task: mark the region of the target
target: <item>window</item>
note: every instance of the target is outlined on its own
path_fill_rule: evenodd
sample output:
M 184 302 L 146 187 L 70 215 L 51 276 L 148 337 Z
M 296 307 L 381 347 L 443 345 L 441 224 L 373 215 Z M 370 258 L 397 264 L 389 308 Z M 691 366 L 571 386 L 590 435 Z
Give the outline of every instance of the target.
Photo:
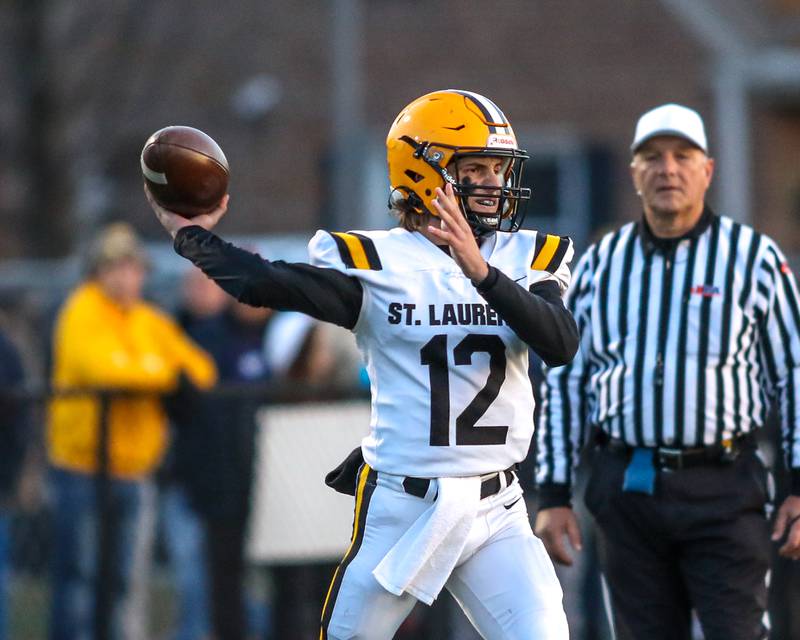
M 610 152 L 590 145 L 578 135 L 568 131 L 550 131 L 524 127 L 516 129 L 520 146 L 528 152 L 530 159 L 526 162 L 522 178 L 523 185 L 532 191 L 523 228 L 538 229 L 549 233 L 572 236 L 578 254 L 587 246 L 592 231 L 606 221 L 610 212 L 611 181 L 609 176 L 610 162 Z

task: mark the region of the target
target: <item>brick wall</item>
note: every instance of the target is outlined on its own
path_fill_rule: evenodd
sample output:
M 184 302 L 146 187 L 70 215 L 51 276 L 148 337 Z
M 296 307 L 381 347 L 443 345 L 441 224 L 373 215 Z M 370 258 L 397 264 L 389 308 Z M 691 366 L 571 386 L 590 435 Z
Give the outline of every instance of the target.
M 20 8 L 30 1 L 40 9 L 46 121 L 31 129 L 20 108 L 26 98 L 7 91 L 0 95 L 0 125 L 19 148 L 32 130 L 45 137 L 50 174 L 43 204 L 37 204 L 35 181 L 26 178 L 36 167 L 29 158 L 20 165 L 11 144 L 0 147 L 0 214 L 13 228 L 0 243 L 0 256 L 36 253 L 58 255 L 70 252 L 102 220 L 116 216 L 128 219 L 150 236 L 160 233 L 141 195 L 137 156 L 147 134 L 167 124 L 188 124 L 206 130 L 222 144 L 232 166 L 232 209 L 223 229 L 229 233 L 307 231 L 325 223 L 325 184 L 321 167 L 332 140 L 331 3 L 321 0 L 285 3 L 250 0 L 226 4 L 204 0 L 61 3 L 56 0 L 20 0 L 0 5 L 0 35 L 7 35 Z M 628 219 L 639 211 L 627 177 L 628 147 L 637 115 L 654 105 L 674 99 L 703 111 L 710 132 L 715 131 L 709 91 L 709 55 L 658 2 L 553 0 L 489 3 L 472 0 L 372 0 L 363 2 L 364 131 L 384 131 L 401 107 L 418 95 L 437 88 L 463 87 L 487 94 L 501 105 L 516 127 L 561 128 L 610 153 L 613 181 L 611 220 Z M 278 82 L 282 98 L 263 118 L 244 117 L 233 107 L 233 97 L 253 77 Z M 13 75 L 13 49 L 0 51 L 0 81 Z M 767 162 L 755 173 L 756 193 L 772 190 Z M 778 219 L 782 201 L 767 198 L 758 215 Z M 42 223 L 50 220 L 50 241 L 40 241 Z M 771 153 L 777 167 L 780 153 Z

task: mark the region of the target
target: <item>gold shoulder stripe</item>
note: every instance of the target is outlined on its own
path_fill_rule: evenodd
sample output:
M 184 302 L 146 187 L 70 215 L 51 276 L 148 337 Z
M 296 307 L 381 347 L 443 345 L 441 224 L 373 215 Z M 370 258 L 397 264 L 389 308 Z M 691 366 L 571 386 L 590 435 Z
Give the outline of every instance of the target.
M 561 239 L 557 236 L 548 234 L 544 237 L 544 241 L 540 243 L 540 239 L 537 237 L 536 245 L 533 262 L 531 266 L 532 270 L 545 270 L 547 266 L 550 262 L 558 247 Z
M 537 237 L 534 251 L 534 256 L 531 269 L 535 270 L 546 271 L 553 273 L 557 270 L 570 245 L 571 240 L 567 237 L 561 237 L 554 235 L 547 234 L 546 236 L 541 236 Z
M 331 235 L 336 243 L 343 261 L 347 267 L 356 269 L 381 270 L 382 266 L 372 240 L 360 234 L 337 232 L 333 232 Z

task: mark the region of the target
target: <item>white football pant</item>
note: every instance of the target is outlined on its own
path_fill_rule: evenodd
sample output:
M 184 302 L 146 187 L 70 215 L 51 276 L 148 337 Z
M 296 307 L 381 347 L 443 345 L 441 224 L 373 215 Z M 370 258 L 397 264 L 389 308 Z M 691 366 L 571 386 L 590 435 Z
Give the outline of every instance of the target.
M 462 608 L 473 625 L 486 640 L 568 640 L 568 626 L 562 603 L 562 591 L 551 562 L 541 541 L 533 535 L 520 485 L 515 481 L 495 495 L 482 499 L 466 546 L 445 586 Z M 402 477 L 376 472 L 365 465 L 368 475 L 357 491 L 353 538 L 350 547 L 334 576 L 323 610 L 320 640 L 390 640 L 417 601 L 408 592 L 398 597 L 385 590 L 374 578 L 372 572 L 395 543 L 419 516 L 429 508 L 436 494 L 436 481 L 432 480 L 424 499 L 403 491 Z

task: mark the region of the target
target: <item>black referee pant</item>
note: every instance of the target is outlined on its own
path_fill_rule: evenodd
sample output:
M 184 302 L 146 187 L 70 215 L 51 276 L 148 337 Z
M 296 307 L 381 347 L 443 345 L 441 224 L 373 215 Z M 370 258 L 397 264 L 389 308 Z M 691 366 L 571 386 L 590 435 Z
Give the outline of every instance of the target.
M 617 640 L 690 640 L 691 610 L 696 609 L 706 640 L 760 640 L 768 636 L 764 615 L 767 602 L 767 575 L 770 557 L 770 531 L 764 508 L 768 498 L 768 472 L 753 450 L 744 450 L 735 461 L 658 473 L 654 495 L 621 491 L 628 455 L 600 448 L 595 454 L 584 501 L 597 522 L 600 564 L 610 591 Z

